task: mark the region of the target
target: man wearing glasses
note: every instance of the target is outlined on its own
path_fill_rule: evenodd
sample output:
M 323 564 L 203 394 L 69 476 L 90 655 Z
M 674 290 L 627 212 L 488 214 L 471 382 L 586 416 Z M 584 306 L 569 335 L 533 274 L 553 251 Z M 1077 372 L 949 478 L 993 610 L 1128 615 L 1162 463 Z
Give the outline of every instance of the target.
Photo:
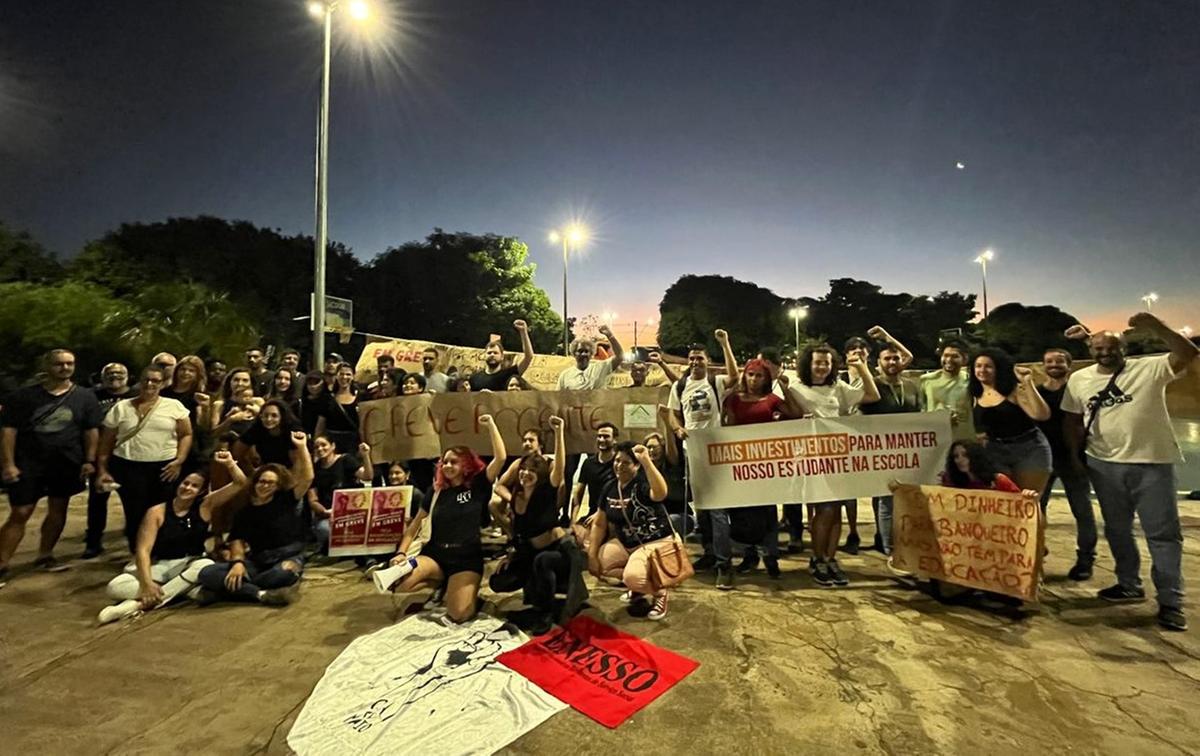
M 88 494 L 87 525 L 85 536 L 85 548 L 81 559 L 92 559 L 103 553 L 102 539 L 107 523 L 108 504 L 111 492 L 93 484 Z M 102 416 L 118 401 L 136 395 L 136 391 L 128 384 L 129 375 L 127 367 L 119 363 L 109 363 L 101 369 L 101 385 L 93 389 L 99 404 Z

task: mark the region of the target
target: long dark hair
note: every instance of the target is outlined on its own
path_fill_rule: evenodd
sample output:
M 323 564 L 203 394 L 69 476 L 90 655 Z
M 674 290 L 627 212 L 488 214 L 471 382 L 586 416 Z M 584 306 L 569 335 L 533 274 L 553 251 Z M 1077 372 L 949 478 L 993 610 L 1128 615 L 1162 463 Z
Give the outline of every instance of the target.
M 300 384 L 297 371 L 287 367 L 278 367 L 275 372 L 276 377 L 283 372 L 288 373 L 291 379 L 288 389 L 283 392 L 279 392 L 275 385 L 275 376 L 272 380 L 268 396 L 274 399 L 280 399 L 285 402 L 290 406 L 299 399 Z
M 817 353 L 826 353 L 830 355 L 832 364 L 829 374 L 821 385 L 834 385 L 838 378 L 838 372 L 842 363 L 841 355 L 828 343 L 806 347 L 801 354 L 797 370 L 801 382 L 806 386 L 813 386 L 812 369 L 812 356 Z
M 550 459 L 539 453 L 531 453 L 522 457 L 519 464 L 519 470 L 532 470 L 536 476 L 536 484 L 526 493 L 531 496 L 533 491 L 544 485 L 550 485 Z M 513 497 L 525 492 L 518 473 L 517 481 L 512 489 Z
M 302 424 L 286 402 L 280 399 L 272 399 L 265 402 L 259 411 L 258 415 L 253 422 L 252 427 L 262 427 L 262 413 L 269 407 L 274 407 L 279 410 L 281 418 L 279 429 L 281 435 L 287 436 L 293 431 L 302 430 Z
M 978 480 L 989 485 L 993 484 L 997 475 L 997 471 L 987 455 L 984 446 L 980 443 L 968 441 L 955 441 L 951 446 L 947 455 L 944 471 L 944 476 L 952 486 L 965 488 L 970 487 L 972 474 Z M 954 459 L 955 451 L 960 447 L 966 450 L 970 468 L 970 474 L 964 473 L 959 470 Z
M 221 397 L 227 407 L 232 398 L 231 391 L 231 381 L 233 376 L 239 373 L 245 373 L 250 376 L 251 384 L 251 388 L 253 388 L 253 375 L 247 367 L 236 367 L 228 370 L 224 379 L 221 389 Z
M 993 362 L 995 375 L 994 386 L 997 391 L 1006 397 L 1011 395 L 1016 388 L 1017 382 L 1014 372 L 1014 362 L 1010 356 L 1002 350 L 994 348 L 984 348 L 972 356 L 969 367 L 969 391 L 972 397 L 978 398 L 982 395 L 984 387 L 975 374 L 975 363 L 981 357 L 987 357 Z

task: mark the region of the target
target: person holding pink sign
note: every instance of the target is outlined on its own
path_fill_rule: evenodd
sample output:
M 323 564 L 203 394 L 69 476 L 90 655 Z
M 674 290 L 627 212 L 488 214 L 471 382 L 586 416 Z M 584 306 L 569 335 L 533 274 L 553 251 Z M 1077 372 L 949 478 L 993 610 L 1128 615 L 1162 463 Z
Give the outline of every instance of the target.
M 445 585 L 444 600 L 449 620 L 458 623 L 469 621 L 477 612 L 478 595 L 484 568 L 480 523 L 487 516 L 493 483 L 500 474 L 507 455 L 504 441 L 491 415 L 483 414 L 478 419 L 479 427 L 489 433 L 494 457 L 487 464 L 468 446 L 454 446 L 444 452 L 435 472 L 434 492 L 406 529 L 392 564 L 397 565 L 409 559 L 407 552 L 426 519 L 431 523 L 430 537 L 416 560 L 413 570 L 393 589 L 397 592 L 409 593 L 425 588 Z

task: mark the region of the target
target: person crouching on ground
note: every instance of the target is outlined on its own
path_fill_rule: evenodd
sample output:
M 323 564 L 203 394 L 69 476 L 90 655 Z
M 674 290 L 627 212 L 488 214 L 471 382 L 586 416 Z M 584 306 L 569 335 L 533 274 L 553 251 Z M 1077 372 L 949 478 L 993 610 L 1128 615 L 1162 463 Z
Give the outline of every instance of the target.
M 568 596 L 560 618 L 564 622 L 576 613 L 588 595 L 582 576 L 586 562 L 573 537 L 559 523 L 557 499 L 565 476 L 566 457 L 563 419 L 553 415 L 548 420 L 555 433 L 555 454 L 552 460 L 540 454 L 529 454 L 521 459 L 516 482 L 509 497 L 512 515 L 512 530 L 516 544 L 512 567 L 523 580 L 525 601 L 533 608 L 532 614 L 512 618 L 538 636 L 549 631 L 554 621 L 553 603 L 555 595 L 562 589 Z
M 431 520 L 430 540 L 415 559 L 414 569 L 393 588 L 394 592 L 409 593 L 428 587 L 439 588 L 446 582 L 444 599 L 448 619 L 458 623 L 469 621 L 477 613 L 477 602 L 484 566 L 480 524 L 487 515 L 494 482 L 502 469 L 507 454 L 504 442 L 491 416 L 486 414 L 479 417 L 478 424 L 489 432 L 493 451 L 493 459 L 485 465 L 478 455 L 468 447 L 456 446 L 445 451 L 435 473 L 434 494 L 426 499 L 421 510 L 406 529 L 397 553 L 392 560 L 393 565 L 409 560 L 407 552 L 426 518 Z
M 174 497 L 168 502 L 151 506 L 143 517 L 138 531 L 134 562 L 126 566 L 123 572 L 108 583 L 105 593 L 118 602 L 100 611 L 98 619 L 101 625 L 165 605 L 180 595 L 190 594 L 196 587 L 201 570 L 215 563 L 204 556 L 213 510 L 229 501 L 246 487 L 247 479 L 229 451 L 218 451 L 213 459 L 226 468 L 233 482 L 206 494 L 207 480 L 205 472 L 197 471 L 186 475 L 177 486 Z
M 229 562 L 207 566 L 199 573 L 199 581 L 204 589 L 198 597 L 202 604 L 224 599 L 257 602 L 270 605 L 285 605 L 291 601 L 291 589 L 300 579 L 303 567 L 304 532 L 298 508 L 315 476 L 304 432 L 296 431 L 290 435 L 296 450 L 296 463 L 291 472 L 279 465 L 269 464 L 258 468 L 250 479 L 250 502 L 235 515 L 229 538 Z
M 596 577 L 619 577 L 629 589 L 620 599 L 632 606 L 644 603 L 646 595 L 653 592 L 647 578 L 649 553 L 659 546 L 671 542 L 674 536 L 668 513 L 662 503 L 667 498 L 668 488 L 665 480 L 654 464 L 645 446 L 627 441 L 617 444 L 613 461 L 615 476 L 605 489 L 599 509 L 593 519 L 588 552 L 588 570 Z M 668 591 L 663 590 L 653 595 L 653 602 L 647 617 L 652 620 L 660 620 L 666 616 L 668 608 Z

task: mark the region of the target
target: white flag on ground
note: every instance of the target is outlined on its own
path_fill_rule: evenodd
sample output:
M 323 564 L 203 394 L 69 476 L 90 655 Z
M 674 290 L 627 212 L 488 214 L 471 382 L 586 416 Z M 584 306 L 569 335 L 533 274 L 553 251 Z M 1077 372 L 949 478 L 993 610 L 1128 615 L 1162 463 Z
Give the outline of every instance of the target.
M 358 754 L 492 754 L 567 706 L 495 660 L 500 653 L 519 647 L 529 639 L 521 633 L 509 633 L 496 618 L 481 616 L 464 625 L 448 626 L 426 615 L 418 615 L 353 641 L 328 668 L 310 696 L 288 735 L 288 745 L 299 754 L 316 756 Z

